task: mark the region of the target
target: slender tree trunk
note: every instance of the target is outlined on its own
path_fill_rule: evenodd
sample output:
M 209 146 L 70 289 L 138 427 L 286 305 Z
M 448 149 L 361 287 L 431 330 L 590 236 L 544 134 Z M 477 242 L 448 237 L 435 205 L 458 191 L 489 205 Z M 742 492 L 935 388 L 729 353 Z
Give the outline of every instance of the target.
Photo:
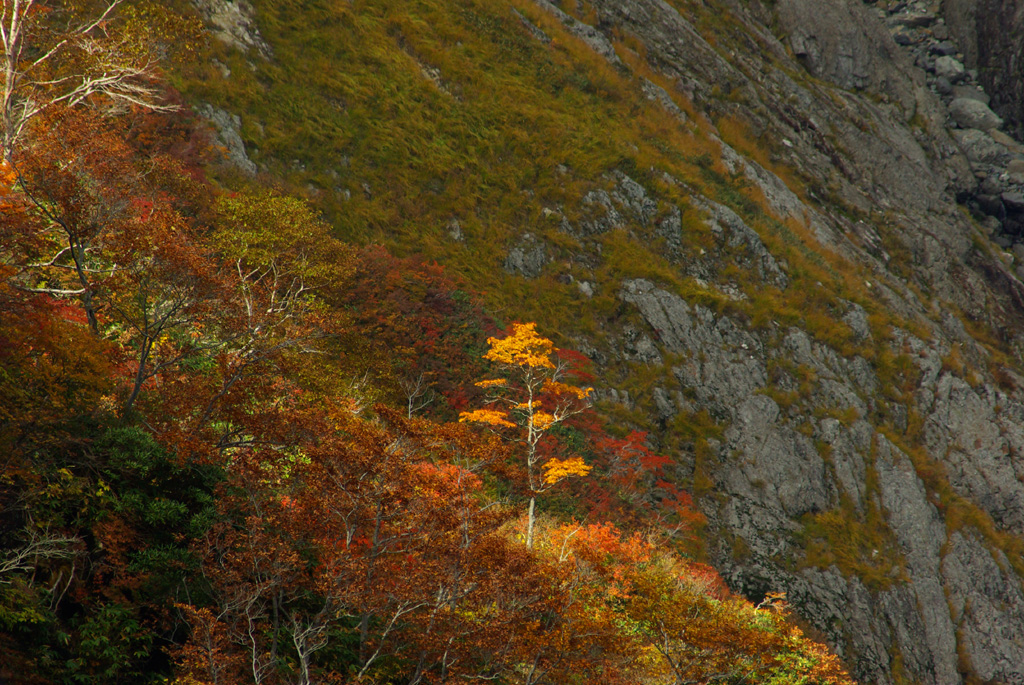
M 128 417 L 146 379 L 146 366 L 150 352 L 152 348 L 152 339 L 146 334 L 142 342 L 139 360 L 139 364 L 132 390 L 125 404 L 123 411 L 123 416 Z
M 536 498 L 535 496 L 531 496 L 529 504 L 528 515 L 528 527 L 526 543 L 528 549 L 532 549 L 534 528 L 535 524 L 535 502 Z
M 92 290 L 88 289 L 81 295 L 81 301 L 86 314 L 88 324 L 93 334 L 99 336 L 98 323 L 98 319 L 95 312 L 95 307 Z
M 69 247 L 79 281 L 84 290 L 81 296 L 81 301 L 86 313 L 89 326 L 94 335 L 98 335 L 98 320 L 96 314 L 92 288 L 84 271 L 83 262 L 85 258 L 85 247 L 73 236 L 69 236 Z

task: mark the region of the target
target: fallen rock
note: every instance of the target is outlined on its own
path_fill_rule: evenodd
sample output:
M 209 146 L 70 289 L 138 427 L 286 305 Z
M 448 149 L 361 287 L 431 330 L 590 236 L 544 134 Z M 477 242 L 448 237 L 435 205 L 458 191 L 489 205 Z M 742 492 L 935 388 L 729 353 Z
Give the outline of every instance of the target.
M 973 85 L 958 85 L 953 88 L 954 98 L 962 98 L 980 101 L 986 105 L 990 105 L 990 97 L 986 92 L 977 86 Z
M 988 132 L 991 137 L 998 143 L 1002 145 L 1011 151 L 1019 154 L 1024 155 L 1024 145 L 1022 145 L 1009 135 L 999 130 L 993 129 Z
M 1020 192 L 1006 192 L 1001 195 L 1002 201 L 1008 212 L 1017 213 L 1024 213 L 1024 193 Z
M 939 57 L 946 56 L 953 56 L 957 53 L 957 49 L 950 41 L 942 41 L 935 44 L 930 47 L 930 53 Z
M 987 193 L 982 193 L 974 197 L 980 210 L 986 214 L 992 216 L 998 216 L 1002 214 L 1003 208 L 1003 204 L 999 196 Z
M 978 100 L 960 97 L 953 100 L 949 107 L 950 114 L 960 127 L 966 129 L 972 129 L 987 130 L 999 128 L 1003 125 L 1003 120 L 986 105 Z
M 935 64 L 935 71 L 938 76 L 946 78 L 952 82 L 960 80 L 963 78 L 965 71 L 964 65 L 954 58 L 947 55 L 937 57 Z
M 971 128 L 966 130 L 953 130 L 954 137 L 969 160 L 976 164 L 999 164 L 1006 161 L 1008 154 L 1006 148 L 995 142 L 986 132 Z
M 937 18 L 935 14 L 924 12 L 910 12 L 910 13 L 894 15 L 890 20 L 894 25 L 901 25 L 910 28 L 926 28 L 932 25 L 936 22 Z

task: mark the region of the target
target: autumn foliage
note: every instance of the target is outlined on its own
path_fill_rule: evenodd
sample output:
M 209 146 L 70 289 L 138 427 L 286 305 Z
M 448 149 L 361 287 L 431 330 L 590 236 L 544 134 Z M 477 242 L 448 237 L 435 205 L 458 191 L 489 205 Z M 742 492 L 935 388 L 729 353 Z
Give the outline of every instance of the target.
M 674 551 L 701 523 L 687 495 L 671 482 L 671 459 L 654 453 L 642 432 L 612 438 L 595 408 L 584 360 L 522 323 L 502 333 L 442 267 L 340 242 L 318 214 L 298 199 L 255 186 L 226 191 L 204 177 L 202 134 L 187 116 L 137 107 L 112 111 L 88 99 L 55 103 L 24 121 L 0 179 L 0 679 L 46 683 L 438 683 L 480 680 L 507 683 L 850 683 L 833 655 L 798 633 L 779 602 L 759 608 L 730 594 L 715 571 Z M 571 511 L 544 508 L 556 496 L 572 502 Z
M 487 390 L 489 408 L 461 412 L 459 421 L 480 424 L 495 429 L 514 429 L 511 440 L 521 444 L 529 502 L 526 540 L 527 548 L 532 546 L 535 523 L 536 497 L 564 479 L 588 474 L 592 467 L 577 455 L 560 458 L 552 454 L 545 443 L 552 429 L 587 409 L 592 388 L 582 388 L 561 381 L 571 369 L 558 358 L 552 341 L 539 335 L 534 324 L 513 324 L 511 333 L 504 338 L 488 337 L 489 349 L 483 357 L 493 363 L 502 375 L 496 378 L 477 381 L 476 385 Z

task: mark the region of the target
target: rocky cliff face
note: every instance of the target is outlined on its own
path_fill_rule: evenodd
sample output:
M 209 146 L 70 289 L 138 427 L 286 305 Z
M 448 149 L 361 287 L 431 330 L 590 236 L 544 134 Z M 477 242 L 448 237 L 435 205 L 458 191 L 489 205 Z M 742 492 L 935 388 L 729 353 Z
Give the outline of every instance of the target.
M 982 0 L 865 4 L 857 0 L 588 0 L 521 0 L 491 20 L 545 51 L 579 41 L 594 60 L 639 82 L 638 94 L 693 139 L 710 140 L 715 154 L 694 155 L 706 185 L 634 163 L 586 172 L 560 163 L 536 170 L 580 191 L 553 202 L 525 187 L 517 198 L 530 218 L 495 257 L 489 251 L 496 241 L 471 211 L 443 207 L 436 241 L 453 259 L 475 250 L 486 267 L 522 284 L 550 279 L 578 299 L 580 317 L 591 320 L 573 340 L 603 371 L 605 407 L 650 430 L 709 519 L 710 556 L 734 589 L 756 599 L 768 592 L 785 592 L 803 617 L 827 638 L 863 682 L 949 685 L 966 682 L 1024 683 L 1024 378 L 1017 373 L 1024 346 L 1024 246 L 1024 147 L 1012 135 L 1022 118 L 1020 4 Z M 475 94 L 411 47 L 413 36 L 391 18 L 401 61 L 432 83 L 445 107 L 470 109 Z M 278 46 L 259 37 L 246 3 L 199 2 L 220 33 L 272 60 Z M 641 243 L 672 269 L 655 273 L 636 262 L 601 270 L 619 233 Z M 343 188 L 344 173 L 328 172 L 344 202 L 377 201 L 366 179 L 353 177 L 354 194 Z M 400 189 L 428 206 L 444 183 L 433 177 L 426 188 Z M 358 96 L 323 93 L 324 102 L 350 116 Z M 723 142 L 737 121 L 755 142 L 746 149 Z M 371 173 L 384 163 L 363 164 L 345 154 L 345 174 Z M 245 8 L 244 21 L 220 25 L 236 8 Z
M 606 53 L 600 38 L 623 32 L 643 40 L 648 62 L 710 116 L 738 115 L 765 138 L 778 142 L 775 156 L 817 182 L 805 204 L 769 171 L 725 147 L 722 162 L 762 191 L 775 216 L 805 219 L 822 246 L 873 272 L 875 295 L 921 330 L 896 330 L 886 345 L 907 358 L 904 395 L 885 394 L 893 379 L 880 378 L 872 361 L 813 339 L 798 324 L 755 331 L 745 321 L 713 311 L 647 279 L 621 282 L 617 298 L 640 314 L 646 328 L 624 334 L 617 353 L 650 363 L 675 360 L 653 390 L 656 418 L 667 426 L 677 414 L 706 409 L 724 429 L 694 461 L 712 477 L 702 505 L 717 533 L 716 562 L 735 589 L 754 597 L 783 590 L 866 682 L 960 683 L 969 676 L 995 682 L 1024 682 L 1024 607 L 1019 563 L 1010 563 L 1003 547 L 1014 547 L 1024 531 L 1024 407 L 1016 374 L 1004 368 L 998 381 L 990 374 L 991 356 L 951 313 L 958 310 L 1001 331 L 1016 350 L 1021 348 L 1022 287 L 1008 254 L 988 248 L 987 230 L 972 221 L 957 200 L 977 202 L 979 183 L 1022 156 L 958 60 L 941 29 L 940 17 L 926 10 L 873 8 L 859 2 L 784 0 L 769 5 L 736 2 L 728 6 L 739 30 L 717 32 L 713 47 L 685 13 L 659 0 L 593 1 L 597 16 L 587 40 Z M 765 283 L 786 289 L 786 270 L 737 214 L 726 207 L 695 195 L 691 201 L 711 227 L 720 247 Z M 605 213 L 621 223 L 642 222 L 644 201 L 656 212 L 660 199 L 642 188 L 629 190 L 620 176 Z M 833 313 L 862 341 L 888 336 L 849 302 Z M 715 270 L 682 259 L 678 267 L 716 283 Z M 908 270 L 896 274 L 890 249 L 906 250 Z M 1002 149 L 988 158 L 972 149 L 980 137 Z M 1012 202 L 1013 187 L 995 186 L 998 202 Z M 1008 209 L 992 211 L 1004 222 L 987 228 L 1001 238 Z M 958 359 L 970 360 L 975 374 L 964 374 Z M 826 531 L 835 519 L 858 523 Z M 579 22 L 540 2 L 570 25 Z

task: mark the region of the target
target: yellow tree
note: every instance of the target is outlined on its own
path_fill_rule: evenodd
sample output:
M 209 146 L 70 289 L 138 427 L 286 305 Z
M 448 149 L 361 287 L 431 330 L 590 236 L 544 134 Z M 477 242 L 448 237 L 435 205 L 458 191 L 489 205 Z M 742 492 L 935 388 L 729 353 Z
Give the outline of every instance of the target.
M 566 478 L 587 475 L 591 469 L 579 455 L 562 460 L 540 449 L 543 440 L 554 427 L 589 408 L 592 388 L 583 388 L 563 382 L 570 370 L 569 366 L 559 355 L 552 342 L 537 333 L 535 323 L 513 324 L 512 333 L 504 338 L 487 338 L 491 349 L 483 356 L 500 370 L 500 377 L 481 381 L 475 384 L 488 390 L 487 408 L 461 413 L 460 421 L 478 423 L 493 429 L 514 431 L 519 435 L 515 439 L 524 445 L 525 469 L 530 498 L 528 512 L 527 546 L 532 548 L 537 496 Z

